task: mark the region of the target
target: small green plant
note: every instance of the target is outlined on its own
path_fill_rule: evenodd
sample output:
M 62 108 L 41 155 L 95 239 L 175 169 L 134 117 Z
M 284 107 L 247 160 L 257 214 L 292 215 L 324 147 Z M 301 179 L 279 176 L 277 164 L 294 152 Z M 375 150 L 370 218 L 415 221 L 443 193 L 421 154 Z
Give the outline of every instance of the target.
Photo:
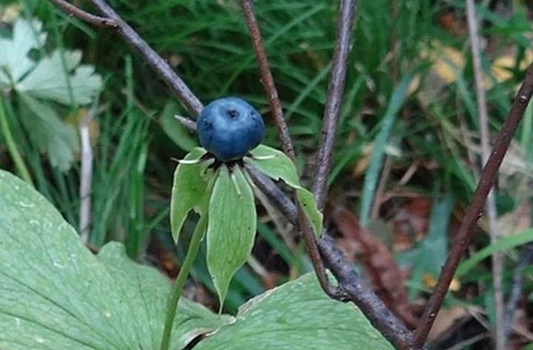
M 11 135 L 11 126 L 3 108 L 14 103 L 17 116 L 34 147 L 40 151 L 46 153 L 52 165 L 62 171 L 68 170 L 74 160 L 75 152 L 79 149 L 75 130 L 60 117 L 59 106 L 75 107 L 90 104 L 99 93 L 102 85 L 102 78 L 94 72 L 94 67 L 80 64 L 82 56 L 81 51 L 67 51 L 59 48 L 48 53 L 44 48 L 47 36 L 40 21 L 34 20 L 18 19 L 14 24 L 10 37 L 0 37 L 0 128 L 19 171 L 27 181 L 31 181 L 14 139 Z
M 259 144 L 264 133 L 264 125 L 260 115 L 255 109 L 243 100 L 235 98 L 226 98 L 212 102 L 201 113 L 198 122 L 200 143 L 211 151 L 198 147 L 193 149 L 177 167 L 175 172 L 171 203 L 171 228 L 174 240 L 178 242 L 182 226 L 190 211 L 194 211 L 200 216 L 190 244 L 186 259 L 180 270 L 169 305 L 162 350 L 167 350 L 176 309 L 187 276 L 198 251 L 200 243 L 205 235 L 207 246 L 207 265 L 219 297 L 221 310 L 231 280 L 239 268 L 246 262 L 252 251 L 256 232 L 256 212 L 253 191 L 253 183 L 245 167 L 253 167 L 275 180 L 281 180 L 296 191 L 298 199 L 312 224 L 316 235 L 320 234 L 322 227 L 322 215 L 318 209 L 312 194 L 300 185 L 296 169 L 292 162 L 284 153 L 269 147 Z

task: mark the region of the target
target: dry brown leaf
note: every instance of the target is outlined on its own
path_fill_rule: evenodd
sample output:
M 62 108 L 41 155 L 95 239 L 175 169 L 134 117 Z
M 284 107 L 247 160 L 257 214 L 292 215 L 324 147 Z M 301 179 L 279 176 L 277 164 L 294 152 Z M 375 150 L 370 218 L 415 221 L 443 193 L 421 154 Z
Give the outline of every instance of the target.
M 468 312 L 466 308 L 460 307 L 454 307 L 447 309 L 441 309 L 438 313 L 433 325 L 428 336 L 429 341 L 433 340 L 437 338 L 444 333 L 449 329 L 457 322 L 461 319 L 468 317 L 470 317 L 470 313 Z
M 380 240 L 375 237 L 367 230 L 361 228 L 355 214 L 344 208 L 336 208 L 333 213 L 333 219 L 339 231 L 344 236 L 338 240 L 339 246 L 348 252 L 348 256 L 353 259 L 355 257 L 362 267 L 365 275 L 369 280 L 374 289 L 378 295 L 391 310 L 394 314 L 404 321 L 408 326 L 412 327 L 416 326 L 416 320 L 411 311 L 408 301 L 407 292 L 403 284 L 402 275 L 398 266 L 395 261 L 391 252 Z
M 412 248 L 415 242 L 425 237 L 428 229 L 430 213 L 431 213 L 431 198 L 419 197 L 411 200 L 409 204 L 397 211 L 392 221 L 393 223 L 394 240 L 393 249 L 396 251 Z
M 531 217 L 531 212 L 532 208 L 529 200 L 525 200 L 513 211 L 505 214 L 500 217 L 498 221 L 499 232 L 504 236 L 510 236 L 519 232 L 524 231 L 532 226 Z

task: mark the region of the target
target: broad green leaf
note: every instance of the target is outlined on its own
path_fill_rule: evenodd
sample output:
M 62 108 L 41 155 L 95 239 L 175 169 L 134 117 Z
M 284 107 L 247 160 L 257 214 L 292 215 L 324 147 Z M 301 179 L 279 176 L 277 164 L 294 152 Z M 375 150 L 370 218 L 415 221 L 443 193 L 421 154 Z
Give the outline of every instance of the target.
M 314 275 L 308 274 L 295 281 L 290 282 L 253 299 L 241 307 L 234 323 L 225 326 L 199 343 L 194 349 L 199 350 L 273 350 L 323 350 L 327 349 L 344 350 L 360 349 L 365 350 L 392 350 L 393 348 L 353 304 L 335 301 L 327 297 L 320 288 Z
M 242 172 L 238 166 L 233 166 L 231 176 L 226 166 L 221 166 L 213 188 L 209 205 L 209 218 L 207 234 L 207 251 L 206 258 L 209 271 L 213 279 L 213 283 L 218 293 L 221 307 L 225 298 L 230 281 L 238 269 L 245 263 L 251 252 L 253 246 L 256 229 L 256 213 L 253 193 Z
M 37 65 L 22 81 L 17 84 L 16 90 L 27 93 L 36 98 L 52 100 L 67 105 L 77 104 L 82 105 L 89 104 L 100 92 L 102 85 L 102 80 L 100 76 L 94 73 L 94 67 L 86 65 L 78 66 L 81 60 L 81 51 L 67 51 L 63 52 L 66 63 L 66 67 L 63 67 L 60 50 L 56 50 L 51 55 L 40 60 Z M 75 101 L 71 101 L 71 97 L 69 89 L 72 89 L 72 95 Z M 68 74 L 65 74 L 65 68 Z
M 46 152 L 50 160 L 51 165 L 62 171 L 68 170 L 74 160 L 74 154 L 78 149 L 78 141 L 73 127 L 62 121 L 54 110 L 48 105 L 39 101 L 28 95 L 23 93 L 18 94 L 23 105 L 21 109 L 20 118 L 27 131 L 32 142 L 38 147 L 41 152 Z
M 201 209 L 200 204 L 205 197 L 209 195 L 208 186 L 209 178 L 213 176 L 211 172 L 204 174 L 210 162 L 205 161 L 191 164 L 185 163 L 179 163 L 174 174 L 174 179 L 172 191 L 170 216 L 172 236 L 177 244 L 180 232 L 184 222 L 189 212 L 194 209 L 198 214 L 205 214 Z M 198 160 L 207 152 L 201 148 L 194 148 L 184 159 L 187 161 L 193 161 Z
M 0 37 L 0 87 L 10 87 L 13 82 L 17 82 L 30 70 L 34 67 L 36 63 L 28 55 L 31 49 L 43 47 L 46 38 L 46 34 L 40 33 L 42 29 L 42 23 L 37 20 L 30 21 L 23 19 L 18 19 L 14 24 L 13 29 L 12 38 L 6 38 Z
M 171 140 L 178 146 L 182 149 L 188 152 L 199 145 L 196 137 L 179 122 L 175 117 L 176 113 L 180 110 L 175 102 L 170 102 L 166 104 L 166 105 L 161 115 L 160 121 L 162 129 Z
M 298 199 L 306 215 L 312 224 L 315 235 L 320 235 L 322 231 L 323 214 L 318 209 L 317 205 L 311 192 L 310 192 L 300 185 L 296 168 L 293 162 L 282 152 L 273 148 L 263 145 L 261 145 L 251 151 L 252 157 L 244 159 L 249 163 L 271 178 L 277 181 L 282 180 L 288 185 L 296 190 Z
M 111 243 L 104 247 L 96 257 L 82 245 L 76 232 L 44 198 L 23 181 L 4 171 L 0 171 L 0 299 L 0 348 L 12 350 L 46 349 L 63 350 L 89 350 L 130 349 L 159 350 L 170 285 L 168 280 L 152 268 L 138 265 L 127 259 L 122 244 Z M 172 341 L 172 349 L 182 349 L 197 335 L 214 330 L 232 319 L 215 315 L 200 305 L 183 298 L 176 317 Z

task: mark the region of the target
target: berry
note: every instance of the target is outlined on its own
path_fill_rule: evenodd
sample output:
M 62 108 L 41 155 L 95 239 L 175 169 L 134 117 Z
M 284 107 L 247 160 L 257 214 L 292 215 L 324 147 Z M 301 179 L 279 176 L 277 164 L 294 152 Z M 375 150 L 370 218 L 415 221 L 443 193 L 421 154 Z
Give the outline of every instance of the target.
M 234 97 L 229 97 L 214 100 L 204 108 L 201 112 L 197 122 L 199 139 L 202 147 L 215 156 L 218 160 L 223 162 L 242 159 L 248 152 L 260 144 L 263 138 L 265 130 L 263 119 L 256 109 L 244 100 Z

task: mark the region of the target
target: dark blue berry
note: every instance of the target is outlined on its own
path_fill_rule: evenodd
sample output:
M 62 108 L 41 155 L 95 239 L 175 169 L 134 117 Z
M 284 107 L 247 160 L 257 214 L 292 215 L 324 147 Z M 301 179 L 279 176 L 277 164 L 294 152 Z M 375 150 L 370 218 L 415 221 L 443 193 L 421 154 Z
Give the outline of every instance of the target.
M 212 154 L 220 161 L 228 161 L 241 159 L 251 150 L 260 144 L 263 138 L 265 130 L 263 119 L 256 109 L 244 100 L 234 97 L 228 97 L 213 101 L 204 108 L 201 112 L 197 122 L 199 139 L 202 147 Z

